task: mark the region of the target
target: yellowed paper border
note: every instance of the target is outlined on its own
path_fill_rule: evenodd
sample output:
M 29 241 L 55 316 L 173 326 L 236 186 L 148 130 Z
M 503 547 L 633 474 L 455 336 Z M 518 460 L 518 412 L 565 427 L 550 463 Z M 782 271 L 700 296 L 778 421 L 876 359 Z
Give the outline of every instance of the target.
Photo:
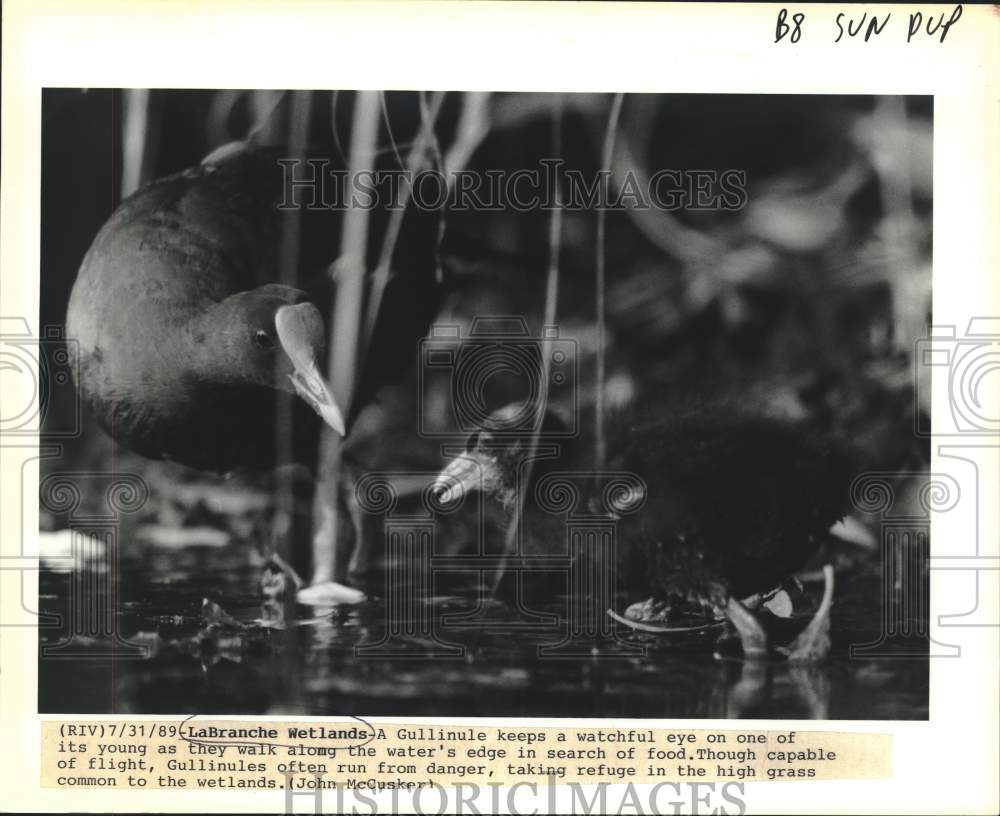
M 934 322 L 964 327 L 973 315 L 1000 314 L 999 145 L 1000 18 L 990 6 L 967 6 L 943 44 L 928 36 L 906 43 L 907 6 L 878 6 L 894 20 L 876 40 L 835 42 L 837 13 L 861 13 L 861 8 L 807 5 L 801 41 L 774 43 L 777 6 L 749 4 L 683 5 L 648 4 L 232 2 L 89 2 L 13 0 L 3 5 L 2 186 L 0 190 L 0 312 L 36 318 L 38 311 L 40 89 L 47 86 L 133 87 L 382 88 L 668 92 L 873 93 L 935 95 L 934 159 L 935 171 Z M 997 586 L 995 566 L 977 575 L 975 559 L 965 570 L 932 570 L 932 638 L 961 648 L 960 658 L 931 659 L 931 718 L 929 723 L 837 723 L 829 738 L 851 733 L 863 745 L 882 733 L 893 736 L 892 776 L 881 781 L 850 779 L 746 785 L 746 799 L 755 812 L 996 812 L 998 775 Z M 35 577 L 17 566 L 37 554 L 37 512 L 37 467 L 9 447 L 0 447 L 0 514 L 6 570 L 0 572 L 0 770 L 4 809 L 29 811 L 118 809 L 199 812 L 282 809 L 277 793 L 222 791 L 180 796 L 170 791 L 59 790 L 42 787 L 42 728 L 36 712 L 36 630 L 19 624 L 37 605 Z M 998 556 L 996 508 L 998 457 L 988 450 L 977 459 L 980 515 L 951 514 L 934 520 L 932 553 L 990 559 Z M 724 731 L 742 729 L 811 731 L 816 722 L 685 721 L 670 723 L 670 728 Z M 581 723 L 543 720 L 509 722 L 511 727 L 567 729 Z M 934 381 L 934 411 L 948 411 L 947 382 Z M 26 386 L 0 390 L 4 403 L 34 399 Z M 955 467 L 935 445 L 932 469 L 948 473 Z M 965 615 L 973 607 L 979 615 L 943 626 L 941 616 Z M 493 727 L 488 721 L 448 719 L 445 724 Z M 627 727 L 664 729 L 664 722 L 631 721 Z M 951 10 L 929 5 L 921 11 L 936 14 Z

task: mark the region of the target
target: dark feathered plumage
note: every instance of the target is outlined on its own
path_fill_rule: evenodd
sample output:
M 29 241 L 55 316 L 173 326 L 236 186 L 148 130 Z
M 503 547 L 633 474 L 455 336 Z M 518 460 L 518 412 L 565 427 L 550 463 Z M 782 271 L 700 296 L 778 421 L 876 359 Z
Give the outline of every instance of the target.
M 239 467 L 264 467 L 275 463 L 279 390 L 298 394 L 289 411 L 294 421 L 293 458 L 310 463 L 315 456 L 320 422 L 307 403 L 342 434 L 345 419 L 325 384 L 324 350 L 332 293 L 326 266 L 338 252 L 339 211 L 300 209 L 299 269 L 285 269 L 284 276 L 305 281 L 302 288 L 283 284 L 280 258 L 285 212 L 276 208 L 286 195 L 278 151 L 235 149 L 222 158 L 151 183 L 121 203 L 95 239 L 81 266 L 68 308 L 67 329 L 71 351 L 79 354 L 79 390 L 99 423 L 120 442 L 149 457 L 174 459 L 199 468 L 224 471 Z M 402 253 L 406 260 L 387 292 L 377 341 L 368 357 L 370 365 L 354 404 L 359 405 L 379 382 L 395 375 L 414 360 L 413 346 L 436 309 L 433 246 L 410 246 Z M 427 228 L 407 233 L 424 235 L 430 244 L 437 232 Z
M 852 466 L 842 447 L 807 426 L 763 418 L 692 416 L 677 420 L 650 412 L 613 420 L 609 435 L 609 469 L 636 472 L 646 482 L 646 502 L 640 512 L 623 516 L 620 529 L 627 580 L 657 596 L 700 600 L 724 607 L 727 597 L 741 598 L 771 590 L 803 566 L 816 549 L 822 536 L 846 513 Z
M 604 471 L 636 473 L 644 487 L 617 497 L 618 505 L 606 507 L 595 492 L 590 501 L 591 512 L 618 516 L 617 536 L 621 587 L 628 597 L 687 602 L 726 612 L 740 630 L 746 652 L 761 633 L 738 601 L 759 593 L 770 592 L 800 569 L 817 549 L 823 535 L 848 510 L 848 488 L 855 468 L 845 446 L 805 424 L 712 410 L 711 405 L 676 416 L 662 407 L 648 407 L 611 416 L 607 423 L 608 459 Z M 482 432 L 472 435 L 468 451 L 451 462 L 439 477 L 440 490 L 482 490 L 515 513 L 514 489 L 517 462 L 528 446 L 521 436 L 508 439 Z M 584 436 L 564 445 L 559 462 L 546 462 L 541 470 L 592 471 L 591 441 Z M 564 540 L 550 526 L 530 528 L 546 515 L 533 505 L 534 485 L 528 486 L 524 519 L 527 534 L 537 544 L 549 541 L 554 553 Z M 598 475 L 592 483 L 604 484 Z

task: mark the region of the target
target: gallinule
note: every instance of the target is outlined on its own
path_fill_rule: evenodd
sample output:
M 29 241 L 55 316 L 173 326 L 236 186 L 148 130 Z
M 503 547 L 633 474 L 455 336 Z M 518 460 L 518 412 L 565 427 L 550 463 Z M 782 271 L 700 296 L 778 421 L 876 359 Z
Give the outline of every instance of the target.
M 622 499 L 635 504 L 638 512 L 621 514 L 618 531 L 621 582 L 626 593 L 663 603 L 692 604 L 727 618 L 738 632 L 745 656 L 759 656 L 767 652 L 767 636 L 750 607 L 800 569 L 819 546 L 825 532 L 846 513 L 853 460 L 842 445 L 803 424 L 731 413 L 723 418 L 706 412 L 671 415 L 653 407 L 610 416 L 607 428 L 608 470 L 638 474 L 645 485 L 645 495 L 635 494 Z M 515 473 L 526 439 L 495 436 L 485 429 L 470 436 L 468 450 L 450 462 L 437 480 L 444 501 L 464 490 L 481 490 L 515 513 Z M 559 462 L 546 464 L 546 469 L 589 469 L 587 442 L 582 438 L 567 446 Z M 829 586 L 822 608 L 803 637 L 812 638 L 822 628 L 829 609 Z M 525 524 L 542 512 L 533 506 L 533 486 L 526 491 Z M 800 640 L 791 651 L 803 655 L 813 646 Z
M 344 410 L 321 374 L 327 326 L 324 315 L 332 300 L 328 275 L 321 274 L 337 249 L 338 213 L 303 208 L 299 279 L 320 282 L 308 292 L 279 282 L 283 211 L 276 209 L 285 191 L 278 151 L 241 147 L 216 153 L 197 167 L 157 180 L 123 201 L 96 237 L 81 266 L 70 300 L 66 320 L 71 352 L 79 354 L 79 391 L 100 425 L 119 442 L 148 457 L 175 460 L 200 469 L 225 472 L 238 468 L 267 468 L 275 463 L 276 389 L 295 393 L 293 460 L 314 465 L 320 420 L 344 435 Z M 434 314 L 433 252 L 409 248 L 405 261 L 423 267 L 424 276 L 397 275 L 382 301 L 388 329 L 369 355 L 369 369 L 384 379 L 414 359 L 414 343 Z M 372 377 L 362 378 L 362 389 L 373 389 Z M 363 402 L 364 394 L 357 394 L 352 404 Z

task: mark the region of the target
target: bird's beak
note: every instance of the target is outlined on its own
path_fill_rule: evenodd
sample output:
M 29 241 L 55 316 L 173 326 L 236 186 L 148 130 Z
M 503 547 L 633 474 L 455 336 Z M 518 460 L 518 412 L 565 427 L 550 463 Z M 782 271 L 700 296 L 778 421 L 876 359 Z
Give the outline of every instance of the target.
M 282 348 L 292 364 L 293 370 L 288 376 L 296 394 L 309 404 L 324 421 L 328 425 L 343 437 L 346 431 L 342 413 L 325 379 L 320 371 L 318 361 L 322 354 L 325 342 L 325 334 L 322 318 L 315 306 L 309 302 L 279 307 L 276 313 L 275 324 L 278 338 Z
M 462 500 L 468 493 L 485 487 L 485 483 L 489 478 L 489 472 L 492 467 L 492 463 L 472 452 L 460 455 L 451 461 L 436 478 L 433 489 L 438 501 L 445 506 L 456 504 Z

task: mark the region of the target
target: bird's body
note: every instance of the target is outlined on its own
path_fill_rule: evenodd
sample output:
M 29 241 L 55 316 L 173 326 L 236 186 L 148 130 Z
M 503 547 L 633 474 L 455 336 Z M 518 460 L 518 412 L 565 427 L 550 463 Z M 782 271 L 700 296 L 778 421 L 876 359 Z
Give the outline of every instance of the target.
M 772 591 L 801 568 L 817 549 L 826 531 L 846 513 L 852 466 L 843 446 L 804 424 L 709 410 L 672 415 L 661 406 L 629 411 L 607 419 L 608 461 L 592 480 L 596 488 L 588 503 L 591 514 L 616 517 L 620 594 L 636 600 L 649 597 L 660 603 L 689 604 L 727 614 L 743 635 L 753 626 L 740 600 Z M 449 464 L 438 479 L 445 498 L 460 483 L 465 490 L 480 490 L 513 509 L 514 463 L 526 445 L 521 437 L 508 444 L 493 435 L 473 434 L 467 452 Z M 586 474 L 592 470 L 588 439 L 580 438 L 565 448 L 559 463 L 547 462 L 546 473 L 554 469 Z M 638 484 L 606 506 L 607 496 L 598 495 L 602 472 L 635 474 Z M 523 523 L 527 527 L 545 513 L 532 506 L 534 489 L 528 485 Z M 749 641 L 764 637 L 758 628 L 744 638 L 744 651 L 757 650 Z M 545 532 L 554 552 L 564 546 L 560 537 Z
M 67 336 L 79 375 L 78 389 L 99 424 L 118 441 L 148 457 L 172 459 L 202 469 L 223 472 L 238 468 L 266 468 L 278 462 L 278 416 L 291 418 L 291 458 L 311 465 L 318 449 L 319 416 L 343 433 L 343 419 L 321 373 L 332 290 L 325 268 L 337 253 L 340 213 L 299 208 L 294 236 L 299 248 L 296 268 L 282 267 L 281 254 L 290 211 L 278 209 L 287 191 L 278 151 L 243 149 L 153 182 L 124 201 L 97 235 L 80 268 L 67 311 Z M 413 360 L 398 323 L 417 326 L 434 314 L 427 304 L 410 303 L 410 323 L 396 316 L 397 328 L 382 346 L 403 345 L 398 358 Z M 280 405 L 283 390 L 303 397 Z M 296 280 L 319 283 L 298 288 Z M 382 358 L 372 364 L 389 369 Z
M 626 584 L 655 597 L 699 602 L 724 607 L 729 596 L 739 599 L 772 590 L 804 565 L 830 527 L 846 513 L 851 472 L 850 460 L 839 445 L 805 425 L 764 418 L 695 416 L 673 419 L 648 410 L 611 420 L 609 468 L 637 473 L 646 484 L 645 504 L 640 512 L 622 517 L 619 535 Z
M 246 157 L 216 167 L 207 165 L 157 180 L 122 203 L 97 236 L 81 266 L 67 312 L 67 334 L 79 356 L 79 390 L 100 425 L 117 439 L 147 457 L 173 459 L 200 468 L 220 471 L 264 464 L 274 458 L 274 415 L 277 393 L 266 384 L 246 382 L 236 375 L 241 349 L 233 342 L 210 342 L 211 330 L 238 316 L 226 303 L 229 297 L 276 281 L 280 232 L 266 169 L 252 167 Z M 273 287 L 273 299 L 290 303 L 307 301 L 306 294 L 291 288 Z

